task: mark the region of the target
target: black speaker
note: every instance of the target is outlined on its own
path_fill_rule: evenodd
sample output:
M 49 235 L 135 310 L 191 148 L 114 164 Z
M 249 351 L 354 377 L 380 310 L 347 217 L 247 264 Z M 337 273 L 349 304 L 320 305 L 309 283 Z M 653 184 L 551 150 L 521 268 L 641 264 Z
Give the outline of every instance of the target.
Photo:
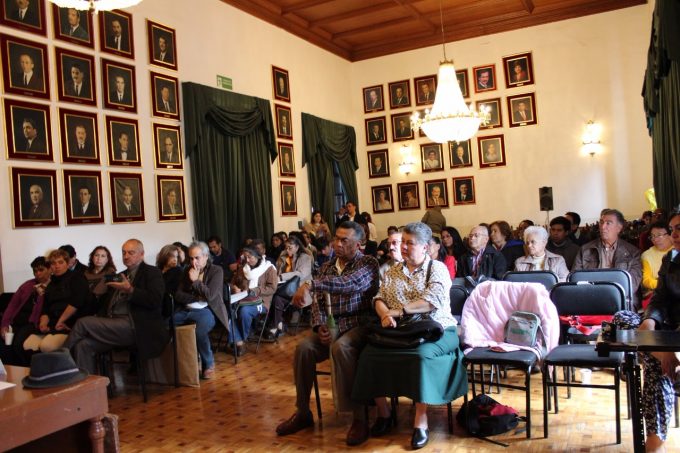
M 541 211 L 553 211 L 553 200 L 552 187 L 540 187 L 539 190 L 539 202 Z

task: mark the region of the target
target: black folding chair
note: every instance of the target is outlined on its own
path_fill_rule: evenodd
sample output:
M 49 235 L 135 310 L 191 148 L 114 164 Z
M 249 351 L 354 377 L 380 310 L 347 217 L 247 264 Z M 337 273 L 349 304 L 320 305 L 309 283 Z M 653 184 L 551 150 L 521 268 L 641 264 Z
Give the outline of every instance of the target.
M 452 285 L 450 291 L 450 305 L 451 313 L 458 323 L 460 324 L 461 317 L 464 305 L 469 295 L 468 290 L 464 286 L 458 285 Z
M 558 278 L 556 274 L 551 271 L 540 270 L 542 271 L 509 271 L 504 274 L 503 281 L 518 282 L 529 282 L 540 283 L 544 285 L 549 292 L 554 285 L 558 283 Z
M 620 269 L 583 269 L 570 272 L 567 278 L 567 282 L 577 282 L 581 281 L 590 282 L 614 282 L 619 284 L 623 288 L 625 299 L 623 308 L 629 310 L 633 310 L 633 295 L 632 280 L 630 275 L 627 271 Z

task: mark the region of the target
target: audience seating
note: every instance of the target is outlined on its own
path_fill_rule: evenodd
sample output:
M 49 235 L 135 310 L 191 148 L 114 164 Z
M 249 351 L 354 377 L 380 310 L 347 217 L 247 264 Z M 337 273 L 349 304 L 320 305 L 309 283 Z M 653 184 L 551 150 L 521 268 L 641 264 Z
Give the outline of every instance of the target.
M 518 282 L 531 282 L 540 283 L 544 285 L 549 292 L 554 285 L 558 283 L 558 277 L 554 272 L 542 270 L 544 271 L 509 271 L 504 274 L 503 281 Z
M 628 310 L 633 310 L 633 295 L 632 280 L 630 275 L 627 271 L 620 269 L 584 269 L 582 270 L 572 271 L 567 278 L 567 282 L 577 282 L 581 281 L 594 282 L 614 282 L 619 284 L 623 288 L 625 299 L 623 309 Z
M 458 285 L 452 285 L 450 291 L 450 305 L 451 313 L 456 320 L 459 325 L 464 305 L 469 295 L 468 290 L 464 286 Z

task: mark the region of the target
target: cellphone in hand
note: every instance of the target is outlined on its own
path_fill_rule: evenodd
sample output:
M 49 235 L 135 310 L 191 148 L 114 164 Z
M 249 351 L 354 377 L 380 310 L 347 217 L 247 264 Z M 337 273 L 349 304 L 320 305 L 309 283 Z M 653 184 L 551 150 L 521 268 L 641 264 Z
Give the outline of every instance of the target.
M 121 274 L 106 274 L 104 277 L 105 282 L 116 282 L 118 283 L 123 281 L 122 276 Z

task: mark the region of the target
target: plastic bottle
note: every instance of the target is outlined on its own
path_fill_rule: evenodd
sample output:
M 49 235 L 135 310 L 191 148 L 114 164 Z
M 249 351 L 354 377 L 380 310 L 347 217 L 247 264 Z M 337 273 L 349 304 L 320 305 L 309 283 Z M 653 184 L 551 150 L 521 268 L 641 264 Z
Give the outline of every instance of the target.
M 329 293 L 325 293 L 325 300 L 327 312 L 327 320 L 326 324 L 331 335 L 331 341 L 335 341 L 338 337 L 339 331 L 338 327 L 332 313 L 331 304 L 331 297 Z

